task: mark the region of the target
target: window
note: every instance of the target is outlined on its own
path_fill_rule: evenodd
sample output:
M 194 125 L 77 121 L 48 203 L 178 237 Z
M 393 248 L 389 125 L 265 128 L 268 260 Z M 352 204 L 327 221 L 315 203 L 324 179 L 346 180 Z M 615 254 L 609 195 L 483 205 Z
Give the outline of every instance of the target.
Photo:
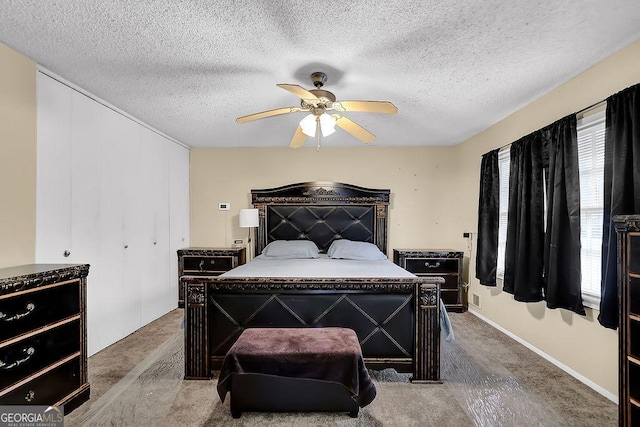
M 605 113 L 602 111 L 579 120 L 577 130 L 581 201 L 580 219 L 581 223 L 581 245 L 582 291 L 584 305 L 594 308 L 599 308 L 600 295 L 601 255 L 604 190 L 604 155 Z M 504 278 L 504 263 L 508 214 L 510 153 L 509 147 L 505 147 L 498 154 L 500 191 L 499 226 L 497 272 L 499 278 Z
M 508 213 L 509 187 L 510 155 L 510 145 L 501 149 L 498 154 L 499 180 L 500 191 L 499 194 L 499 221 L 498 244 L 497 271 L 497 277 L 503 279 L 504 275 L 506 240 Z
M 581 196 L 580 200 L 581 242 L 582 291 L 584 305 L 599 309 L 601 276 L 601 255 L 602 233 L 604 198 L 604 150 L 605 128 L 605 113 L 603 111 L 582 119 L 578 121 L 577 133 Z

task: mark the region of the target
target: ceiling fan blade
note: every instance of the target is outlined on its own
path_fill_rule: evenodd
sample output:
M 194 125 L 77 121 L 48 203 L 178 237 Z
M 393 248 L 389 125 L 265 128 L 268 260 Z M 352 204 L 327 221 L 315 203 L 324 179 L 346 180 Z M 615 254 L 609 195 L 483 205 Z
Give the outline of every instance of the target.
M 253 114 L 245 116 L 239 117 L 236 120 L 237 123 L 244 123 L 255 120 L 261 119 L 278 115 L 292 113 L 302 111 L 302 108 L 298 107 L 285 107 L 283 108 L 275 109 Z
M 290 144 L 290 148 L 299 148 L 303 146 L 304 146 L 306 139 L 307 136 L 302 132 L 302 127 L 298 126 L 294 134 Z
M 369 112 L 387 114 L 396 114 L 398 111 L 397 107 L 392 103 L 387 101 L 341 101 L 339 102 L 333 102 L 333 108 L 337 111 Z
M 336 125 L 352 135 L 361 141 L 365 143 L 370 143 L 375 140 L 376 136 L 359 125 L 347 118 L 336 114 L 332 116 L 336 119 Z
M 277 84 L 277 86 L 290 92 L 297 96 L 309 104 L 315 105 L 319 100 L 317 96 L 302 87 L 298 85 L 290 84 Z

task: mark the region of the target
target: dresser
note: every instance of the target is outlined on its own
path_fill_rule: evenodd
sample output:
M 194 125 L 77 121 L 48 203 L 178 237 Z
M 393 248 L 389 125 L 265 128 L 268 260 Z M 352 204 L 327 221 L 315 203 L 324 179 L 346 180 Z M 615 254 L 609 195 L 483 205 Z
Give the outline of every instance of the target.
M 48 264 L 34 264 L 0 269 L 0 405 L 64 405 L 64 412 L 68 413 L 90 398 L 90 391 L 87 374 L 86 308 L 86 282 L 90 265 Z
M 629 215 L 627 216 L 614 216 L 614 223 L 617 233 L 618 251 L 618 288 L 620 300 L 619 341 L 619 422 L 620 426 L 640 426 L 640 420 L 640 215 Z
M 184 307 L 184 289 L 180 281 L 180 277 L 185 276 L 217 276 L 240 265 L 245 264 L 246 260 L 246 252 L 245 248 L 221 248 L 199 247 L 191 247 L 178 250 L 178 278 L 179 282 L 178 291 L 178 303 L 179 307 Z
M 441 286 L 441 298 L 449 312 L 461 312 L 466 311 L 467 305 L 462 282 L 462 269 L 464 252 L 446 249 L 394 249 L 393 254 L 393 259 L 395 264 L 418 276 L 436 276 L 443 277 L 445 281 Z

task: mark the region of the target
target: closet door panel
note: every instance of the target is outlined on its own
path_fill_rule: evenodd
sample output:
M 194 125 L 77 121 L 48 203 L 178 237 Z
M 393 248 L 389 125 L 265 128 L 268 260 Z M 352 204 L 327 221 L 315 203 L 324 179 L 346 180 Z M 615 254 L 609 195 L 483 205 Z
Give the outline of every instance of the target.
M 72 101 L 71 175 L 71 251 L 70 260 L 75 263 L 95 264 L 99 254 L 98 249 L 98 227 L 100 215 L 100 177 L 102 165 L 99 139 L 103 131 L 101 120 L 101 105 L 85 96 L 75 92 Z
M 169 221 L 169 177 L 168 140 L 154 132 L 145 129 L 141 134 L 141 145 L 143 153 L 146 189 L 146 217 L 148 223 L 145 228 L 145 249 L 147 254 L 142 270 L 143 277 L 141 281 L 142 298 L 141 315 L 143 323 L 147 323 L 159 317 L 168 311 L 173 301 L 170 294 Z
M 102 172 L 102 162 L 100 138 L 104 135 L 104 128 L 101 117 L 102 106 L 84 95 L 74 92 L 72 102 L 71 173 L 71 254 L 68 259 L 75 263 L 90 264 L 91 273 L 87 289 L 87 329 L 89 354 L 107 345 L 104 337 L 109 327 L 109 322 L 104 319 L 102 302 L 106 294 L 103 274 L 106 269 L 100 255 L 100 191 L 100 179 Z
M 100 177 L 100 218 L 98 227 L 99 261 L 102 286 L 99 292 L 99 298 L 91 301 L 95 314 L 91 318 L 90 327 L 94 330 L 100 330 L 100 346 L 94 348 L 104 347 L 114 343 L 125 335 L 124 318 L 128 315 L 122 301 L 127 295 L 123 273 L 125 251 L 123 245 L 124 233 L 123 229 L 125 176 L 123 172 L 122 163 L 127 154 L 128 141 L 138 136 L 136 123 L 105 107 L 102 116 L 102 133 L 98 138 L 102 167 Z
M 130 334 L 142 326 L 141 317 L 141 282 L 142 278 L 141 269 L 146 261 L 143 249 L 143 235 L 146 225 L 144 186 L 142 182 L 145 175 L 143 168 L 143 154 L 141 150 L 140 127 L 136 127 L 135 134 L 127 140 L 126 155 L 123 159 L 121 166 L 124 180 L 123 195 L 123 239 L 122 243 L 124 264 L 123 269 L 123 286 L 125 290 L 121 298 L 124 327 L 124 335 Z
M 170 279 L 171 292 L 174 296 L 174 300 L 171 308 L 177 307 L 178 291 L 178 266 L 177 251 L 182 248 L 189 247 L 189 150 L 177 144 L 170 144 L 169 151 L 169 182 L 170 212 Z
M 71 144 L 72 124 L 72 90 L 43 74 L 38 72 L 36 76 L 37 92 L 37 166 L 36 189 L 36 263 L 70 263 L 69 259 L 65 255 L 65 251 L 70 251 L 71 245 Z

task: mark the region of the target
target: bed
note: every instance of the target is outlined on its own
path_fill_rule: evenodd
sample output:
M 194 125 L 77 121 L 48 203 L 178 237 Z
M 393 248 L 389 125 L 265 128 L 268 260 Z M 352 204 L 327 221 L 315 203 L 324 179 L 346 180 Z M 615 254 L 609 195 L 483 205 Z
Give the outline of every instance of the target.
M 180 280 L 185 292 L 185 379 L 210 379 L 220 367 L 227 352 L 245 328 L 261 328 L 340 327 L 353 329 L 358 336 L 366 366 L 371 369 L 393 368 L 400 372 L 410 372 L 414 382 L 440 382 L 440 318 L 439 287 L 443 279 L 436 277 L 416 277 L 387 260 L 387 268 L 397 268 L 395 272 L 380 274 L 372 269 L 363 277 L 344 271 L 336 272 L 331 267 L 319 269 L 334 271 L 328 274 L 306 269 L 244 274 L 242 270 L 262 261 L 259 255 L 254 261 L 216 277 L 184 276 Z M 382 253 L 387 254 L 388 207 L 390 191 L 366 188 L 334 182 L 311 182 L 251 191 L 253 206 L 259 210 L 259 225 L 255 242 L 255 254 L 261 254 L 270 243 L 280 241 L 311 240 L 324 255 L 309 262 L 323 261 L 333 242 L 339 240 L 368 243 L 376 246 Z

